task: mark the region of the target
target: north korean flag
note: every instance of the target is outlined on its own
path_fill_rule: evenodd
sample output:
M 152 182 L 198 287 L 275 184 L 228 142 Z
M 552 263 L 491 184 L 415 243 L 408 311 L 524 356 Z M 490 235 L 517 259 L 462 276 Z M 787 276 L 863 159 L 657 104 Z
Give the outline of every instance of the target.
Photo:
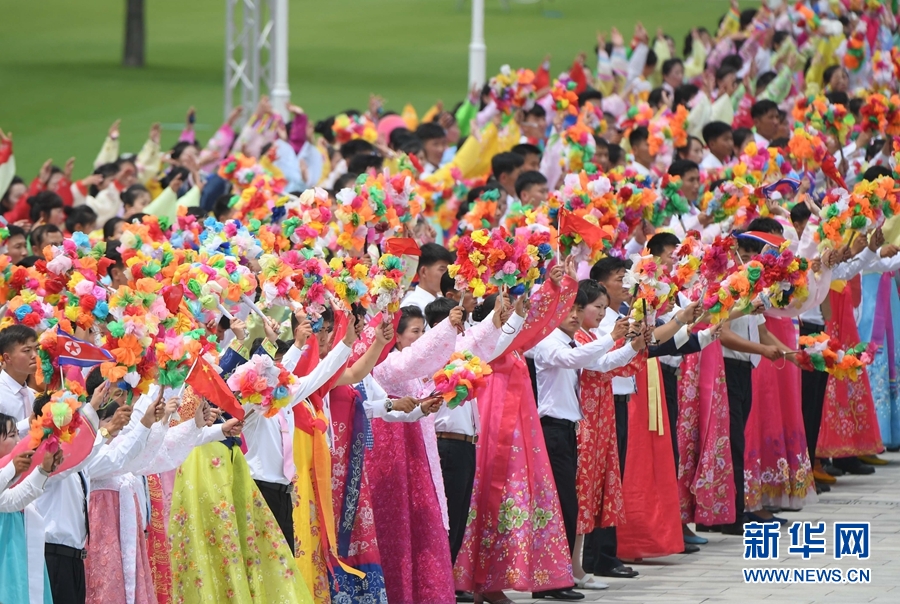
M 115 360 L 107 350 L 77 338 L 59 328 L 57 334 L 57 348 L 59 355 L 58 362 L 60 366 L 69 365 L 81 367 L 92 367 L 96 365 Z

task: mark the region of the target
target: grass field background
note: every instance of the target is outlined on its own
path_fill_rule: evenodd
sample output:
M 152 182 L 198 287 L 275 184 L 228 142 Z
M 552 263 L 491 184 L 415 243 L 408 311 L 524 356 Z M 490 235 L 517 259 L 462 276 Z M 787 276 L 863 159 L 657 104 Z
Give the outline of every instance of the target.
M 137 151 L 153 121 L 166 123 L 163 146 L 174 143 L 187 106 L 196 106 L 199 138 L 204 142 L 223 119 L 224 0 L 146 0 L 147 31 L 146 68 L 133 70 L 121 66 L 125 0 L 0 0 L 0 88 L 0 128 L 13 132 L 19 174 L 30 179 L 44 160 L 51 156 L 60 166 L 69 156 L 76 156 L 76 176 L 85 176 L 112 120 L 121 118 L 122 150 Z M 448 106 L 463 98 L 466 91 L 470 4 L 451 0 L 294 0 L 290 2 L 290 85 L 293 97 L 315 120 L 353 106 L 364 110 L 369 92 L 383 95 L 389 109 L 399 110 L 410 101 L 421 111 L 440 97 Z M 713 27 L 727 7 L 726 0 L 549 0 L 532 4 L 511 3 L 507 13 L 497 0 L 486 0 L 486 37 L 489 75 L 505 63 L 535 68 L 545 53 L 553 54 L 553 74 L 565 69 L 580 50 L 592 53 L 596 31 L 617 26 L 629 40 L 634 22 L 641 19 L 651 34 L 661 26 L 676 39 L 679 48 L 691 26 Z

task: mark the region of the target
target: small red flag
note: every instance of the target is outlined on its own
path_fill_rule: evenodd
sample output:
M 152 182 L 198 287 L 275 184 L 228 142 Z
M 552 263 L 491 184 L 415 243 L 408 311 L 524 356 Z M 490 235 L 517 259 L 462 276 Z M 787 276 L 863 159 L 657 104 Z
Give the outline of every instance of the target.
M 204 359 L 200 356 L 193 370 L 185 381 L 186 384 L 191 386 L 196 393 L 239 420 L 244 418 L 245 413 L 234 394 L 216 370 Z
M 419 246 L 413 238 L 403 238 L 397 237 L 388 239 L 385 244 L 386 252 L 399 257 L 405 255 L 419 257 L 421 253 Z
M 602 239 L 610 239 L 612 236 L 598 226 L 591 223 L 570 211 L 561 208 L 559 216 L 559 233 L 565 235 L 572 234 L 576 234 L 580 235 L 587 245 L 594 249 L 598 247 Z

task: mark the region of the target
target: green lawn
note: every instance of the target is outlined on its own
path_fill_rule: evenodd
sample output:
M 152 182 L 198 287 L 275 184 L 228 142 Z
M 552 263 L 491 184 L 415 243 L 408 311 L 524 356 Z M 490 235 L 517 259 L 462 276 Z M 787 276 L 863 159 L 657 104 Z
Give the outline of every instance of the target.
M 204 141 L 222 120 L 224 0 L 147 0 L 147 68 L 136 70 L 120 67 L 125 0 L 0 0 L 3 33 L 0 37 L 0 128 L 14 133 L 20 175 L 30 178 L 48 156 L 60 164 L 73 154 L 77 158 L 76 175 L 85 175 L 111 121 L 122 118 L 122 150 L 137 150 L 153 120 L 168 124 L 163 143 L 171 144 L 177 136 L 176 128 L 189 104 L 197 108 L 199 137 Z M 460 12 L 456 0 L 295 0 L 290 3 L 290 82 L 294 100 L 317 119 L 350 107 L 364 108 L 370 91 L 385 96 L 388 108 L 397 110 L 410 101 L 421 111 L 439 97 L 450 105 L 465 95 L 470 18 L 468 2 Z M 554 58 L 553 73 L 563 70 L 578 51 L 592 51 L 596 30 L 618 26 L 628 38 L 635 20 L 642 19 L 651 34 L 660 25 L 676 38 L 679 48 L 688 29 L 695 25 L 713 26 L 727 6 L 726 0 L 557 0 L 540 4 L 512 4 L 506 13 L 497 0 L 487 0 L 486 35 L 489 74 L 504 63 L 534 68 L 548 51 Z

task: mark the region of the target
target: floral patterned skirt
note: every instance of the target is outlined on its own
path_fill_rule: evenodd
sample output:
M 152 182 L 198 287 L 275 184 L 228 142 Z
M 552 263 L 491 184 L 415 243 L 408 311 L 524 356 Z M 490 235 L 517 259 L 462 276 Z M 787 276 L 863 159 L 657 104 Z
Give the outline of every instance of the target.
M 526 367 L 521 360 L 513 360 L 513 355 L 507 355 L 492 365 L 494 371 L 478 398 L 482 426 L 476 450 L 476 473 L 464 540 L 454 568 L 456 589 L 483 593 L 509 589 L 529 592 L 569 587 L 573 584 L 570 556 L 551 467 Z
M 296 564 L 272 513 L 250 476 L 249 468 L 240 450 L 215 441 L 193 450 L 176 474 L 169 527 L 174 601 L 180 603 L 258 602 L 268 604 L 312 603 L 312 598 L 297 569 Z
M 764 506 L 771 506 L 798 509 L 816 499 L 801 409 L 801 376 L 799 367 L 783 360 L 775 363 L 763 358 L 752 374 L 753 400 L 745 432 L 744 478 L 745 484 L 745 510 L 758 511 Z M 767 330 L 792 350 L 797 348 L 797 332 L 790 318 L 766 317 Z
M 736 515 L 733 470 L 730 448 L 729 411 L 721 343 L 714 342 L 700 353 L 686 356 L 681 363 L 681 376 L 679 382 L 679 415 L 676 428 L 679 451 L 678 484 L 682 523 L 694 522 L 705 525 L 734 523 Z

